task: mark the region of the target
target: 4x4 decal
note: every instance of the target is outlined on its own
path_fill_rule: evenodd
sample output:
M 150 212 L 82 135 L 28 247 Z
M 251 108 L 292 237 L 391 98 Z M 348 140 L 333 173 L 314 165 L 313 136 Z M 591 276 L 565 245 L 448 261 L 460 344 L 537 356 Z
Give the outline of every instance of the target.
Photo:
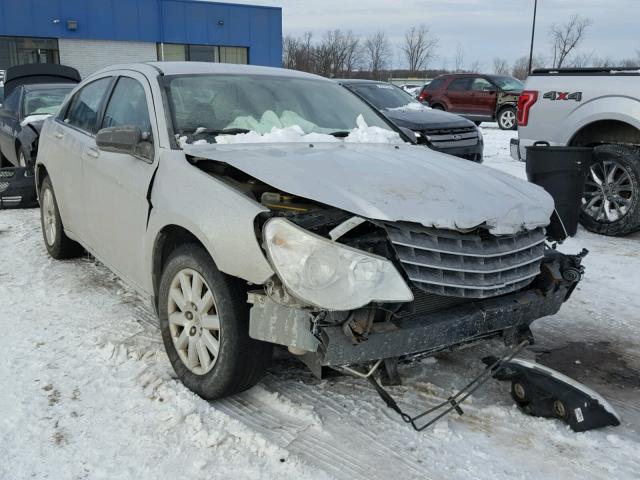
M 574 100 L 578 102 L 582 101 L 582 92 L 577 92 L 569 93 L 571 92 L 566 92 L 548 91 L 543 96 L 544 99 L 548 99 L 553 101 L 558 100 Z

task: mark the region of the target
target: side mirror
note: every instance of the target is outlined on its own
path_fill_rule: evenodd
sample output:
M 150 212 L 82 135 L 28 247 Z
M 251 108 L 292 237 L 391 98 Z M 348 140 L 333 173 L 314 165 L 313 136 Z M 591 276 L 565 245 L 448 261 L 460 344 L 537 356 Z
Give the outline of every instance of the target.
M 139 128 L 135 126 L 120 126 L 105 128 L 97 132 L 96 143 L 100 150 L 107 152 L 127 154 L 148 159 L 152 159 L 152 149 L 149 141 L 148 134 L 143 134 Z

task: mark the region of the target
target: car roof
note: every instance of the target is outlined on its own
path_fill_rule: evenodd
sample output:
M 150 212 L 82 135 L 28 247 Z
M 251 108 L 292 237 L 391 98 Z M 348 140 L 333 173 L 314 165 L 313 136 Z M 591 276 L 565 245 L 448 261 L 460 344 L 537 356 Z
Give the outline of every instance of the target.
M 131 70 L 153 75 L 154 72 L 169 76 L 173 75 L 204 74 L 226 74 L 249 75 L 260 75 L 277 76 L 293 78 L 303 78 L 326 81 L 330 80 L 320 76 L 298 71 L 281 68 L 250 65 L 217 63 L 209 62 L 191 62 L 182 61 L 178 62 L 152 62 L 114 65 L 101 70 L 91 76 L 94 76 L 118 70 Z

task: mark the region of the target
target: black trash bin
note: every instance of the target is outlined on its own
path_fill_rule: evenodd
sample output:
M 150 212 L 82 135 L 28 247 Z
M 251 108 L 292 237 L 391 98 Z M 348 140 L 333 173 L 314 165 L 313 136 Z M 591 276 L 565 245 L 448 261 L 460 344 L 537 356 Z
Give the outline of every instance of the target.
M 535 142 L 533 146 L 526 147 L 526 168 L 528 180 L 542 187 L 553 197 L 555 204 L 555 212 L 552 216 L 547 232 L 548 237 L 558 242 L 576 234 L 577 230 L 584 187 L 585 177 L 584 173 L 589 164 L 592 154 L 592 148 L 582 147 L 570 147 L 550 146 L 548 142 Z

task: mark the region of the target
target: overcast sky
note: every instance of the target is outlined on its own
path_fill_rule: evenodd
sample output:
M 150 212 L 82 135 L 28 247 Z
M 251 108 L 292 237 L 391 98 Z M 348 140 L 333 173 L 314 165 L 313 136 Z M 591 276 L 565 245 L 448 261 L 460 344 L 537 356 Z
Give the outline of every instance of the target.
M 436 67 L 453 67 L 458 41 L 462 46 L 466 66 L 478 59 L 485 70 L 490 68 L 494 57 L 499 56 L 511 61 L 528 53 L 534 0 L 265 0 L 229 0 L 233 2 L 283 7 L 284 34 L 299 35 L 306 31 L 313 31 L 318 37 L 327 30 L 337 28 L 353 31 L 363 36 L 382 29 L 394 44 L 400 43 L 405 30 L 412 25 L 426 24 L 439 39 L 438 58 L 429 66 Z M 575 12 L 590 18 L 593 22 L 579 51 L 586 53 L 595 52 L 599 57 L 633 58 L 640 49 L 640 35 L 638 25 L 640 13 L 640 0 L 538 0 L 538 21 L 536 31 L 535 53 L 549 57 L 550 48 L 548 34 L 550 24 L 566 22 Z M 403 67 L 402 60 L 396 55 L 394 67 Z

